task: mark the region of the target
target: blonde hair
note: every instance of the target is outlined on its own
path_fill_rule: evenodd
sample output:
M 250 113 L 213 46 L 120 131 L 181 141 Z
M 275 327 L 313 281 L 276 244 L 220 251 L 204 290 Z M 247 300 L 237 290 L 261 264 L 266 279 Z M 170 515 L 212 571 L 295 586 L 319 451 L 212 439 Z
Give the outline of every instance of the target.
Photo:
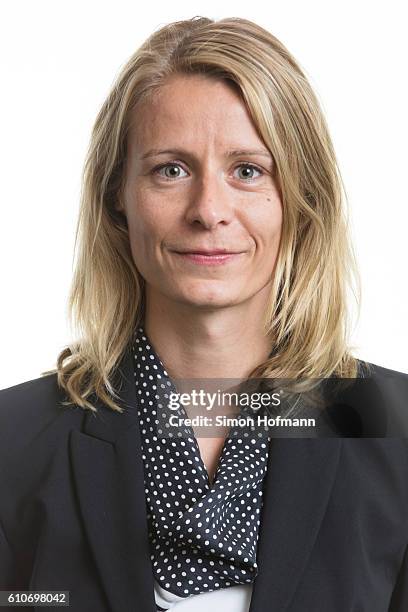
M 144 315 L 144 280 L 133 263 L 126 219 L 115 205 L 121 199 L 127 138 L 132 114 L 140 101 L 148 99 L 171 75 L 202 74 L 232 84 L 241 94 L 260 136 L 273 156 L 283 209 L 282 235 L 268 307 L 264 319 L 265 332 L 271 337 L 271 353 L 267 361 L 257 366 L 249 377 L 278 378 L 356 377 L 359 360 L 352 356 L 347 343 L 349 324 L 346 300 L 348 287 L 352 289 L 360 312 L 360 280 L 350 239 L 344 207 L 346 196 L 327 126 L 317 98 L 297 62 L 280 41 L 268 31 L 247 19 L 227 18 L 216 21 L 202 16 L 167 24 L 151 35 L 125 64 L 98 114 L 93 128 L 82 177 L 81 204 L 75 243 L 79 247 L 68 303 L 69 319 L 79 333 L 80 339 L 64 349 L 58 356 L 56 369 L 42 374 L 57 373 L 59 386 L 67 393 L 67 405 L 75 404 L 91 410 L 97 410 L 87 399 L 93 392 L 113 410 L 122 411 L 113 398 L 117 396 L 112 384 L 112 375 Z

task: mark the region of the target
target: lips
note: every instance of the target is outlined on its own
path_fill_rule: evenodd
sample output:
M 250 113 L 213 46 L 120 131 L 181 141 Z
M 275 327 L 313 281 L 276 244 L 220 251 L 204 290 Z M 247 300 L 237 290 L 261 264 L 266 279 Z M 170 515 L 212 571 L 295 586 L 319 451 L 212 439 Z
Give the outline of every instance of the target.
M 203 249 L 190 249 L 186 250 L 182 249 L 184 250 L 175 250 L 176 252 L 184 254 L 192 254 L 208 256 L 222 255 L 237 254 L 241 252 L 242 251 L 235 251 L 224 249 L 207 250 Z
M 239 260 L 244 253 L 243 251 L 230 251 L 227 249 L 193 249 L 191 250 L 174 250 L 174 254 L 182 260 L 189 263 L 189 265 L 210 266 L 218 266 L 225 265 L 231 262 Z

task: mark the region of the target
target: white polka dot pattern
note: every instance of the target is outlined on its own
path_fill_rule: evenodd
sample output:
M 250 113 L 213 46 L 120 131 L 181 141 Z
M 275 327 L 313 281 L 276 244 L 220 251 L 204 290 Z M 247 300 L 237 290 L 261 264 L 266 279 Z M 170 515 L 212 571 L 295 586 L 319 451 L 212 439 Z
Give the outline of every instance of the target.
M 153 575 L 162 588 L 181 598 L 235 585 L 253 582 L 257 574 L 256 554 L 262 504 L 262 486 L 267 467 L 268 450 L 270 438 L 243 437 L 242 428 L 239 437 L 232 427 L 225 441 L 214 480 L 211 486 L 192 427 L 181 428 L 176 437 L 169 433 L 163 438 L 157 417 L 158 410 L 166 410 L 160 399 L 176 389 L 142 327 L 135 331 L 133 351 L 137 406 L 142 442 L 147 512 Z M 182 406 L 178 415 L 187 416 Z

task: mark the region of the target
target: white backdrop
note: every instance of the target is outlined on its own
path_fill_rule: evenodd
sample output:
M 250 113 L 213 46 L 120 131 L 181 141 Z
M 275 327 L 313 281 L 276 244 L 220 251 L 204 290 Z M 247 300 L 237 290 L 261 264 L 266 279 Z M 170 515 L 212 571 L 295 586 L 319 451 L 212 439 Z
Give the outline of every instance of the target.
M 92 124 L 101 105 L 122 65 L 147 36 L 166 23 L 199 15 L 218 19 L 231 16 L 248 18 L 268 29 L 288 47 L 308 76 L 320 100 L 327 119 L 348 196 L 352 217 L 354 242 L 362 279 L 363 298 L 360 318 L 351 339 L 357 356 L 380 365 L 408 373 L 407 335 L 407 243 L 408 201 L 406 184 L 408 131 L 406 115 L 408 106 L 406 67 L 408 48 L 402 2 L 330 1 L 250 3 L 246 1 L 179 0 L 175 2 L 138 3 L 124 0 L 98 1 L 27 1 L 2 3 L 0 16 L 1 112 L 1 280 L 2 290 L 0 320 L 1 332 L 0 389 L 40 376 L 41 371 L 54 367 L 57 354 L 70 339 L 65 306 L 72 272 L 74 237 L 79 204 L 80 175 Z

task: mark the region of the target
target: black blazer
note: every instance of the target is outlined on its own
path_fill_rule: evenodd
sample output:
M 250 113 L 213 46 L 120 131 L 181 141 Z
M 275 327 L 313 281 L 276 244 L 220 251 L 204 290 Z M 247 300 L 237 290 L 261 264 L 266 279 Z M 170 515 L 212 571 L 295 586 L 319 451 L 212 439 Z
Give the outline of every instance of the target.
M 75 612 L 155 612 L 153 578 L 149 552 L 140 437 L 136 411 L 136 396 L 130 350 L 126 350 L 113 383 L 120 392 L 125 414 L 114 413 L 97 399 L 99 412 L 96 416 L 78 407 L 61 407 L 62 395 L 54 375 L 26 382 L 0 392 L 0 590 L 70 590 L 70 607 Z M 408 444 L 406 438 L 344 438 L 336 434 L 328 438 L 273 438 L 270 447 L 257 558 L 259 573 L 254 583 L 250 612 L 406 612 L 408 608 Z M 408 381 L 408 375 L 375 366 L 371 390 L 382 392 L 385 386 Z

